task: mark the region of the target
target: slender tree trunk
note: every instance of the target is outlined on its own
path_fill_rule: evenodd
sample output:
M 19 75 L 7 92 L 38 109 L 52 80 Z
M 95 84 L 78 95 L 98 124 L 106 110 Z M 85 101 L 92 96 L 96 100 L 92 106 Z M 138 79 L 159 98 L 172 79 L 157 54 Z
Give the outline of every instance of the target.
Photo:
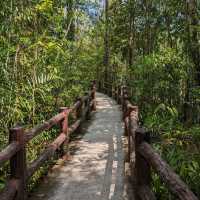
M 165 16 L 167 29 L 168 37 L 168 46 L 169 44 L 172 49 L 173 47 L 173 42 L 170 30 L 171 20 L 169 14 L 170 13 L 166 13 L 166 18 Z
M 192 78 L 194 81 L 196 87 L 200 86 L 200 50 L 199 46 L 200 46 L 198 37 L 198 33 L 197 29 L 199 21 L 198 18 L 197 5 L 197 1 L 195 0 L 187 0 L 185 1 L 186 9 L 186 23 L 187 39 L 185 44 L 186 48 L 188 54 L 190 59 L 193 61 L 195 68 L 195 74 Z M 190 89 L 190 83 L 189 85 L 190 80 L 188 79 L 186 87 L 185 97 L 184 102 L 183 109 L 184 117 L 183 119 L 187 126 L 191 125 L 193 121 L 193 118 L 196 118 L 195 114 L 198 109 L 198 107 L 196 104 L 194 108 L 188 103 L 191 102 L 189 91 Z
M 150 54 L 151 50 L 151 28 L 149 18 L 150 20 L 150 14 L 151 10 L 150 12 L 151 4 L 152 2 L 148 0 L 145 0 L 145 16 L 146 20 L 145 29 L 145 37 L 146 41 L 145 46 L 145 53 L 146 55 Z
M 74 0 L 68 0 L 67 7 L 67 25 L 66 23 L 67 31 L 66 29 L 67 33 L 67 39 L 71 40 L 69 41 L 74 41 L 75 39 L 75 29 L 74 18 L 73 20 L 74 16 Z
M 131 67 L 133 63 L 133 59 L 134 43 L 134 30 L 135 32 L 134 28 L 135 30 L 134 24 L 135 26 L 134 21 L 134 2 L 135 1 L 131 0 L 129 2 L 129 39 L 128 37 L 129 43 L 129 55 L 128 59 L 129 67 Z
M 106 82 L 110 81 L 107 79 L 109 79 L 108 74 L 109 76 L 109 13 L 108 15 L 109 9 L 109 0 L 105 0 L 105 31 L 104 42 L 105 50 L 104 55 L 104 59 L 105 75 L 105 82 Z
M 190 46 L 189 44 L 190 50 L 190 55 L 192 59 L 195 66 L 196 73 L 195 77 L 195 81 L 197 86 L 200 86 L 200 47 L 199 49 L 200 43 L 199 45 L 198 31 L 197 27 L 199 26 L 198 12 L 197 7 L 197 1 L 195 0 L 189 0 L 188 3 L 188 10 L 190 21 L 189 23 L 191 28 L 190 29 Z

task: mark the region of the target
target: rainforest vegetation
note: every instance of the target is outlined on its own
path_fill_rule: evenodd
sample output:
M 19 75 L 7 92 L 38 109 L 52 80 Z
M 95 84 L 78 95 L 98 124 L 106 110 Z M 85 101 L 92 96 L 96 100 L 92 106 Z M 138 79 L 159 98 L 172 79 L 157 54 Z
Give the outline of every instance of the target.
M 31 127 L 49 118 L 58 112 L 59 107 L 71 105 L 77 97 L 84 93 L 88 89 L 91 80 L 96 80 L 101 86 L 103 83 L 122 84 L 132 88 L 131 100 L 134 104 L 139 106 L 141 123 L 152 131 L 152 135 L 160 139 L 153 142 L 155 148 L 189 186 L 196 195 L 200 197 L 200 70 L 200 1 L 196 0 L 73 0 L 5 0 L 0 2 L 0 145 L 0 149 L 4 148 L 8 142 L 9 129 L 17 124 L 27 127 Z M 49 134 L 44 133 L 33 140 L 29 145 L 28 161 L 34 160 L 47 142 L 55 137 L 56 131 L 54 130 Z M 158 199 L 173 199 L 156 175 L 153 179 L 153 188 Z M 9 173 L 7 165 L 0 169 L 0 188 L 4 188 L 5 180 L 5 174 Z M 39 179 L 45 171 L 45 167 L 34 175 L 30 183 L 30 188 L 34 188 Z

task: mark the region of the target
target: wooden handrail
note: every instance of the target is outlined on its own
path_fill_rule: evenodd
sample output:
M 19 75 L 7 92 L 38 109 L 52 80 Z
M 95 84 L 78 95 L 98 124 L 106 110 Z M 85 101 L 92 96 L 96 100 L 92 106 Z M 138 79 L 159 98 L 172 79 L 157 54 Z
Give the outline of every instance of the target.
M 19 187 L 20 183 L 20 181 L 16 179 L 12 179 L 8 181 L 5 187 L 5 188 L 1 194 L 1 200 L 13 200 L 15 197 Z
M 130 162 L 131 177 L 135 184 L 135 199 L 142 200 L 154 200 L 156 199 L 151 189 L 151 168 L 157 173 L 160 178 L 166 185 L 171 193 L 173 193 L 178 199 L 183 200 L 199 200 L 195 195 L 189 188 L 181 179 L 172 169 L 150 145 L 150 134 L 147 130 L 143 128 L 139 128 L 139 122 L 138 118 L 139 112 L 138 107 L 131 104 L 129 97 L 129 88 L 125 86 L 119 86 L 115 88 L 114 94 L 116 94 L 114 97 L 122 106 L 124 124 L 125 132 L 125 136 L 127 136 L 128 142 L 128 157 L 127 161 Z M 112 92 L 106 91 L 108 95 Z
M 0 166 L 2 165 L 12 157 L 20 148 L 20 146 L 18 142 L 14 141 L 15 142 L 12 142 L 0 152 Z
M 0 166 L 2 166 L 6 161 L 10 161 L 10 166 L 11 176 L 3 190 L 0 194 L 2 200 L 11 200 L 15 199 L 20 200 L 25 200 L 27 197 L 27 182 L 29 178 L 33 175 L 44 162 L 51 158 L 58 149 L 64 153 L 64 148 L 63 146 L 68 144 L 70 134 L 77 130 L 83 121 L 88 118 L 91 112 L 96 109 L 95 95 L 96 91 L 96 83 L 97 82 L 93 81 L 91 87 L 90 92 L 81 98 L 79 98 L 71 108 L 65 108 L 67 107 L 60 108 L 60 113 L 53 117 L 49 120 L 35 127 L 30 130 L 25 131 L 22 127 L 16 127 L 10 130 L 10 134 L 9 145 L 0 152 Z M 36 136 L 46 130 L 50 130 L 54 126 L 60 124 L 60 133 L 58 136 L 34 161 L 27 166 L 26 157 L 26 144 Z M 70 126 L 68 120 L 70 112 L 76 112 L 77 118 L 75 122 Z
M 61 121 L 63 120 L 65 115 L 63 114 L 65 113 L 61 113 L 57 114 L 57 115 L 53 117 L 49 120 L 37 126 L 32 129 L 25 132 L 26 138 L 26 142 L 28 142 L 34 138 L 36 136 L 43 132 L 43 131 L 51 129 L 54 125 L 56 125 Z
M 168 187 L 171 192 L 180 199 L 183 200 L 197 200 L 197 197 L 192 193 L 188 187 L 180 178 L 170 167 L 160 156 L 148 143 L 144 142 L 142 142 L 140 146 L 138 148 L 138 153 L 145 158 L 145 159 L 152 167 L 157 173 L 162 180 Z

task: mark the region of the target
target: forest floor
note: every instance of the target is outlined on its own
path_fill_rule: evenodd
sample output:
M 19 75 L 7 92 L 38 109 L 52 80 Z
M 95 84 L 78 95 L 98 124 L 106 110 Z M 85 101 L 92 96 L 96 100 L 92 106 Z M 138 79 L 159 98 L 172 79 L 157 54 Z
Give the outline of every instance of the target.
M 33 200 L 98 200 L 126 200 L 133 199 L 133 193 L 125 164 L 125 148 L 124 148 L 126 141 L 124 137 L 123 138 L 124 130 L 122 120 L 122 113 L 119 105 L 113 100 L 107 96 L 99 93 L 97 93 L 97 109 L 90 121 L 85 124 L 82 128 L 83 135 L 81 139 L 74 141 L 70 144 L 70 159 L 64 161 L 57 165 L 54 170 L 50 171 L 46 179 L 41 183 L 36 192 L 32 192 L 30 199 Z

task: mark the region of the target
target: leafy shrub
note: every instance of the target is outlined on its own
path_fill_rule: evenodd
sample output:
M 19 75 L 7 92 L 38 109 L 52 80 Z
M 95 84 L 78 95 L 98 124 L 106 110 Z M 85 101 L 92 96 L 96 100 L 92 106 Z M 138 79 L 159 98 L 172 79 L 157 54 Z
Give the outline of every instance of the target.
M 134 90 L 134 94 L 133 100 L 140 106 L 141 110 L 144 114 L 141 115 L 146 117 L 148 112 L 153 113 L 159 106 L 164 105 L 167 110 L 172 109 L 180 114 L 184 103 L 185 95 L 185 91 L 181 88 L 185 88 L 186 83 L 188 78 L 188 68 L 192 66 L 178 54 L 175 49 L 167 48 L 166 49 L 162 49 L 158 52 L 153 54 L 142 57 L 135 63 L 128 73 L 131 73 L 133 78 L 130 82 L 130 84 Z M 179 116 L 180 119 L 183 116 Z

